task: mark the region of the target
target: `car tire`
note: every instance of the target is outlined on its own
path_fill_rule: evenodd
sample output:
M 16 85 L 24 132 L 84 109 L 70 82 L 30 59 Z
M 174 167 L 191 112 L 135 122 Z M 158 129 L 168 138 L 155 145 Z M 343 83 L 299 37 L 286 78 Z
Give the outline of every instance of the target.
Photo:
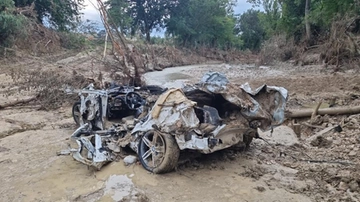
M 77 126 L 78 125 L 79 127 L 80 123 L 80 119 L 79 116 L 81 115 L 80 113 L 81 103 L 79 100 L 77 103 L 76 101 L 73 105 L 72 110 L 72 115 L 74 120 Z
M 177 165 L 180 154 L 180 150 L 175 139 L 172 135 L 168 134 L 161 133 L 157 131 L 149 131 L 141 137 L 138 147 L 138 153 L 139 159 L 143 167 L 147 170 L 153 173 L 157 174 L 166 173 L 172 171 Z

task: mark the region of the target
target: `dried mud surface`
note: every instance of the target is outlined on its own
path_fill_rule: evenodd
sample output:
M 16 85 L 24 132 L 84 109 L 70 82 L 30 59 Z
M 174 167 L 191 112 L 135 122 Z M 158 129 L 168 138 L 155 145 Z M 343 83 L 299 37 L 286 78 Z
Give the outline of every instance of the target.
M 268 132 L 259 134 L 268 141 L 254 140 L 249 150 L 244 151 L 243 148 L 233 148 L 207 155 L 200 155 L 189 152 L 182 153 L 180 164 L 174 172 L 161 175 L 150 174 L 138 163 L 126 167 L 122 161 L 110 163 L 100 171 L 95 171 L 75 161 L 69 156 L 57 156 L 56 152 L 67 148 L 70 143 L 69 137 L 76 127 L 71 116 L 71 106 L 64 104 L 61 108 L 51 111 L 43 111 L 36 105 L 7 108 L 0 111 L 0 182 L 0 201 L 285 201 L 359 201 L 360 197 L 360 124 L 360 115 L 345 116 L 317 117 L 316 128 L 302 125 L 300 138 L 293 132 L 288 121 L 276 129 L 272 134 Z M 181 86 L 183 82 L 197 82 L 203 73 L 210 71 L 218 71 L 227 75 L 231 81 L 241 84 L 248 81 L 253 88 L 263 84 L 284 86 L 290 93 L 288 108 L 312 107 L 321 101 L 339 107 L 360 106 L 360 76 L 358 71 L 350 70 L 334 73 L 330 70 L 317 66 L 296 67 L 283 63 L 269 67 L 256 67 L 252 64 L 244 65 L 212 64 L 173 68 L 169 68 L 161 72 L 152 72 L 145 75 L 146 81 L 150 83 L 165 86 Z M 17 67 L 24 68 L 50 68 L 57 72 L 75 72 L 91 77 L 95 77 L 106 68 L 83 55 L 72 56 L 65 54 L 50 58 L 25 58 L 21 61 L 0 63 L 0 104 L 16 99 L 30 97 L 31 93 L 14 93 L 10 95 L 6 93 L 8 89 L 16 89 L 8 73 L 9 68 Z M 308 143 L 307 139 L 326 127 L 340 125 L 342 132 L 333 130 Z M 296 120 L 301 123 L 308 120 Z

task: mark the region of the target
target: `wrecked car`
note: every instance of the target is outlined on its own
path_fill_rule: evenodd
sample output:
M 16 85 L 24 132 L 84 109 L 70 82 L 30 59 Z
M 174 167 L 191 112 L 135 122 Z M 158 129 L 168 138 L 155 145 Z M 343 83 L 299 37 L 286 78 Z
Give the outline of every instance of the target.
M 240 145 L 245 147 L 249 146 L 253 138 L 258 137 L 257 129 L 269 130 L 283 123 L 285 116 L 285 107 L 288 96 L 286 88 L 264 85 L 252 91 L 248 84 L 240 86 L 232 83 L 222 74 L 215 72 L 206 73 L 199 83 L 194 85 L 188 85 L 181 89 L 177 88 L 169 89 L 160 95 L 150 110 L 142 112 L 138 119 L 131 118 L 125 119 L 121 123 L 115 124 L 107 130 L 93 130 L 88 122 L 82 125 L 72 134 L 72 139 L 77 142 L 78 148 L 69 150 L 75 159 L 85 164 L 99 169 L 106 163 L 118 159 L 121 155 L 123 148 L 129 147 L 137 153 L 140 162 L 145 169 L 154 173 L 164 173 L 172 170 L 176 167 L 181 150 L 194 150 L 206 154 L 231 147 Z
M 78 93 L 80 100 L 74 103 L 72 109 L 72 115 L 74 120 L 77 125 L 82 125 L 87 122 L 93 129 L 104 129 L 104 124 L 106 120 L 126 117 L 131 115 L 137 117 L 141 114 L 146 103 L 145 96 L 160 94 L 166 90 L 157 86 L 145 86 L 141 87 L 127 86 L 121 86 L 113 83 L 107 90 L 95 90 L 93 84 L 91 84 L 85 88 L 80 90 L 74 90 L 68 89 L 67 93 L 71 94 L 74 93 Z

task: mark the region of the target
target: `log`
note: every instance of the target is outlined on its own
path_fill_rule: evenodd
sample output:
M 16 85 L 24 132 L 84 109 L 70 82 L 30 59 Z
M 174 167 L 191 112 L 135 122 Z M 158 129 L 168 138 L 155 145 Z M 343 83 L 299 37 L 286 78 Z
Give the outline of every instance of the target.
M 356 106 L 354 107 L 335 108 L 327 108 L 319 109 L 317 114 L 320 115 L 337 115 L 352 114 L 356 114 L 360 113 L 360 106 Z M 304 109 L 302 110 L 291 110 L 286 113 L 286 117 L 289 118 L 298 118 L 311 117 L 311 114 L 312 116 L 314 110 L 312 109 Z
M 25 104 L 30 102 L 36 100 L 38 96 L 34 96 L 36 97 L 26 98 L 28 99 L 17 100 L 15 101 L 2 104 L 0 104 L 0 109 L 3 109 L 9 107 L 15 106 L 19 104 Z

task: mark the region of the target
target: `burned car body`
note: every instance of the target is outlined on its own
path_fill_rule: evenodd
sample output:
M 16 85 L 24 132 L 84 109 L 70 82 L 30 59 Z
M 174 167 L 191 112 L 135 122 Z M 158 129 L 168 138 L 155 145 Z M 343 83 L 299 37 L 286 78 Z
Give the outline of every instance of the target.
M 78 142 L 79 148 L 72 151 L 73 157 L 88 165 L 100 168 L 103 163 L 115 159 L 121 152 L 122 147 L 128 146 L 136 152 L 140 161 L 144 168 L 154 173 L 163 173 L 173 170 L 177 163 L 181 150 L 192 149 L 206 154 L 240 144 L 247 147 L 255 136 L 257 138 L 257 129 L 268 130 L 281 124 L 285 117 L 284 113 L 287 99 L 287 90 L 281 87 L 268 86 L 264 85 L 252 92 L 248 84 L 241 86 L 231 84 L 225 76 L 216 72 L 206 73 L 199 84 L 185 86 L 181 89 L 170 89 L 160 95 L 150 111 L 145 113 L 130 127 L 124 122 L 104 131 L 92 131 L 87 124 L 80 127 L 71 137 Z M 81 155 L 84 145 L 88 153 Z

